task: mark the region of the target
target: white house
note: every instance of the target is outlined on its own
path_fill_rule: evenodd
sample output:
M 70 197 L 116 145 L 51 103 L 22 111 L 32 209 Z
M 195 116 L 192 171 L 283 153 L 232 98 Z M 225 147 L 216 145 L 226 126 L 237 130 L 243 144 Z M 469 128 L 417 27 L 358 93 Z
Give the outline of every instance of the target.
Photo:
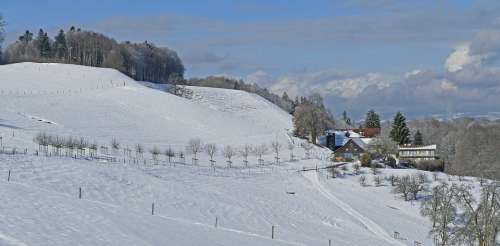
M 420 161 L 425 160 L 434 160 L 436 159 L 436 155 L 437 145 L 418 146 L 410 145 L 403 145 L 398 147 L 399 158 L 402 160 Z

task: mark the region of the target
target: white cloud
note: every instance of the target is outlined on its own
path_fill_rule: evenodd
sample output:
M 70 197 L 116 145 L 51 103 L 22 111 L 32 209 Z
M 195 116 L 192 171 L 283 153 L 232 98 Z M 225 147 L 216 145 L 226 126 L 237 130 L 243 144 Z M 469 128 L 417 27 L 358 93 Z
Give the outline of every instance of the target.
M 445 62 L 445 68 L 450 72 L 456 72 L 462 69 L 466 65 L 471 64 L 473 61 L 472 57 L 469 54 L 469 45 L 467 44 L 463 44 L 456 47 L 454 52 L 448 56 L 448 57 Z
M 455 85 L 451 82 L 446 79 L 443 79 L 440 84 L 440 86 L 441 90 L 446 91 L 457 91 L 457 89 L 458 89 L 456 85 Z

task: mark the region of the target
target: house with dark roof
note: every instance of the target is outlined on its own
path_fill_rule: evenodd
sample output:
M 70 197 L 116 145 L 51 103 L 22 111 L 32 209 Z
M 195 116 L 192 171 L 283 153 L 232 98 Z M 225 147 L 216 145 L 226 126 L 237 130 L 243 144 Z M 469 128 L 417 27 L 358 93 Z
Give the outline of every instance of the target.
M 362 154 L 367 153 L 368 151 L 368 142 L 363 140 L 362 138 L 349 138 L 342 146 L 338 148 L 334 151 L 334 155 L 335 161 L 345 161 L 358 160 Z

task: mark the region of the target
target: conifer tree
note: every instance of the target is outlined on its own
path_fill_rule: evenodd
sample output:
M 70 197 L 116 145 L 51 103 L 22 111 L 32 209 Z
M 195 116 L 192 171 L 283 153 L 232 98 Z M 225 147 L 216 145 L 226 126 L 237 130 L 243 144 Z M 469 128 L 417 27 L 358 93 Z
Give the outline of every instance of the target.
M 374 110 L 369 110 L 366 115 L 365 124 L 364 128 L 380 128 L 381 126 L 379 116 Z
M 37 46 L 39 51 L 40 57 L 45 58 L 50 58 L 51 51 L 50 42 L 47 33 L 42 30 L 44 29 L 40 29 L 38 34 L 37 41 Z
M 423 145 L 423 137 L 420 131 L 418 129 L 414 136 L 413 144 L 417 146 L 419 146 Z
M 55 38 L 54 45 L 55 57 L 60 60 L 65 60 L 65 59 L 67 56 L 67 50 L 68 52 L 66 41 L 66 37 L 64 31 L 61 29 L 58 34 Z
M 402 114 L 401 112 L 397 112 L 397 113 L 394 118 L 393 124 L 392 125 L 392 129 L 390 132 L 390 136 L 393 140 L 399 144 L 408 144 L 410 141 L 410 133 L 409 129 L 406 124 L 406 119 Z

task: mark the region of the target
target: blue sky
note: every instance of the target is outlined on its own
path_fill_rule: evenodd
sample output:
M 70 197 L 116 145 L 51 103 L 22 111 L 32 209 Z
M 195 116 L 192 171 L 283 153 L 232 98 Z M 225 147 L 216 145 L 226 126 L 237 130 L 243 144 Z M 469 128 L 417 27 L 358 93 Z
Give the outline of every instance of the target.
M 480 32 L 497 29 L 499 21 L 500 1 L 434 0 L 405 1 L 401 0 L 389 0 L 301 1 L 297 0 L 279 1 L 162 1 L 158 0 L 130 1 L 93 0 L 79 1 L 48 0 L 44 1 L 26 0 L 2 0 L 0 11 L 7 22 L 7 43 L 13 41 L 25 29 L 35 30 L 43 28 L 53 33 L 60 28 L 66 29 L 72 25 L 105 33 L 121 41 L 152 41 L 156 44 L 176 49 L 185 63 L 188 77 L 221 74 L 240 78 L 266 86 L 277 92 L 288 90 L 293 94 L 309 93 L 320 90 L 333 107 L 348 109 L 359 115 L 369 107 L 384 109 L 384 105 L 355 105 L 368 86 L 376 85 L 378 90 L 406 83 L 408 75 L 417 71 L 430 71 L 435 76 L 431 79 L 446 79 L 460 91 L 460 82 L 452 81 L 445 61 L 456 51 L 458 46 L 472 42 Z M 436 114 L 452 114 L 473 111 L 478 104 L 456 105 L 454 101 L 450 111 L 450 105 L 434 110 L 422 108 L 409 110 L 413 115 Z M 498 107 L 487 104 L 488 111 L 500 111 Z

